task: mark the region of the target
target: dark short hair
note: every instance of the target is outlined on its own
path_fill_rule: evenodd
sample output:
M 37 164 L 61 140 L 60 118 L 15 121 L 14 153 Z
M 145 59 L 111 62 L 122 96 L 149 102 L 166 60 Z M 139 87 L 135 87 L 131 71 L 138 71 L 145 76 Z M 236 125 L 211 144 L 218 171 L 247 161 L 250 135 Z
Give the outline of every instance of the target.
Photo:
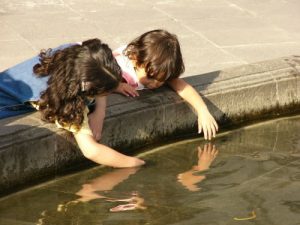
M 144 67 L 148 77 L 163 82 L 170 79 L 177 78 L 184 72 L 185 68 L 180 48 L 180 45 L 176 35 L 172 34 L 165 30 L 152 30 L 143 34 L 135 39 L 129 43 L 123 53 L 132 60 L 136 60 L 137 66 L 142 66 Z

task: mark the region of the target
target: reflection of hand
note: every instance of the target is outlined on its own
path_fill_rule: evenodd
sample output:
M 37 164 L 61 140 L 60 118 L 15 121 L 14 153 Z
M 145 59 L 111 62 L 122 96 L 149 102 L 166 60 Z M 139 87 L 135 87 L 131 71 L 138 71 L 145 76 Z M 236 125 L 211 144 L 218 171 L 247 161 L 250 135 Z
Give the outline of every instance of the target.
M 115 92 L 122 94 L 126 96 L 130 96 L 134 97 L 139 96 L 138 92 L 131 86 L 129 84 L 125 83 L 120 83 L 116 89 Z
M 137 195 L 136 195 L 132 197 L 127 199 L 111 199 L 106 201 L 115 202 L 127 202 L 127 204 L 122 204 L 117 206 L 110 209 L 111 212 L 115 212 L 126 211 L 140 209 L 145 209 L 147 208 L 143 205 L 145 200 Z
M 217 151 L 214 144 L 213 146 L 211 143 L 204 145 L 204 149 L 203 152 L 200 146 L 198 148 L 198 165 L 192 168 L 195 170 L 200 171 L 202 171 L 208 169 L 211 164 L 216 157 L 218 153 L 218 149 Z
M 203 130 L 204 138 L 210 140 L 211 140 L 211 138 L 216 136 L 216 132 L 218 131 L 218 126 L 214 118 L 210 113 L 207 108 L 202 108 L 202 109 L 198 111 L 198 133 L 201 133 Z
M 199 175 L 195 174 L 196 171 L 200 171 L 207 170 L 210 166 L 213 161 L 216 157 L 218 153 L 214 145 L 209 144 L 205 144 L 204 146 L 204 150 L 202 150 L 199 146 L 198 149 L 198 164 L 194 166 L 191 170 L 185 172 L 178 175 L 178 181 L 189 190 L 192 191 L 196 191 L 200 189 L 198 188 L 196 184 L 200 182 L 206 178 L 205 175 Z

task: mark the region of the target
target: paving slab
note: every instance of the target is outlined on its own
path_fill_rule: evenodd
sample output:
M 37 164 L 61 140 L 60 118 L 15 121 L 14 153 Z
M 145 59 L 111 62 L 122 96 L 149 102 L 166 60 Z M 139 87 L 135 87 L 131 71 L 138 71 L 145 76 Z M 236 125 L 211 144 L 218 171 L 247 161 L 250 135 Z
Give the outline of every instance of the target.
M 192 0 L 188 1 L 180 0 L 159 0 L 155 1 L 145 0 L 96 1 L 72 0 L 45 0 L 41 1 L 31 0 L 0 0 L 0 11 L 0 49 L 3 53 L 0 57 L 0 72 L 9 67 L 38 53 L 40 49 L 57 46 L 63 43 L 86 40 L 85 39 L 97 37 L 108 43 L 113 49 L 127 43 L 137 36 L 148 30 L 162 28 L 177 34 L 181 43 L 186 66 L 186 73 L 182 76 L 191 76 L 244 64 L 280 57 L 292 55 L 299 55 L 300 31 L 298 24 L 299 19 L 300 2 L 293 0 L 288 1 L 282 0 L 277 1 L 273 0 L 252 1 L 238 0 Z

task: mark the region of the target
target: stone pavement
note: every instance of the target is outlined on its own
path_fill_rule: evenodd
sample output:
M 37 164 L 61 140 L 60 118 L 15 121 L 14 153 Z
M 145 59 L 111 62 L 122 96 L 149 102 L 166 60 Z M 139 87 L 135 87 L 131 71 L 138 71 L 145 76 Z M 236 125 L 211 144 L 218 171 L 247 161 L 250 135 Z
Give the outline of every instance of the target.
M 239 65 L 296 54 L 300 55 L 300 1 L 296 0 L 151 0 L 91 0 L 87 1 L 81 0 L 0 0 L 0 71 L 38 53 L 41 48 L 53 47 L 66 42 L 81 41 L 90 38 L 97 37 L 108 43 L 113 48 L 125 44 L 142 33 L 152 29 L 163 28 L 178 35 L 181 44 L 186 66 L 185 76 L 195 75 Z

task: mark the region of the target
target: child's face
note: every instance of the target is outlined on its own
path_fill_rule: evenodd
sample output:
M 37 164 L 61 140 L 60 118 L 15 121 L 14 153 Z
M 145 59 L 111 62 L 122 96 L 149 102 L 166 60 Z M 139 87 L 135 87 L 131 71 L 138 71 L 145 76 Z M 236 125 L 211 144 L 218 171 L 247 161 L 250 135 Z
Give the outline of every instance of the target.
M 142 77 L 144 78 L 139 79 L 140 83 L 142 84 L 146 87 L 150 89 L 155 89 L 160 87 L 165 83 L 163 82 L 157 81 L 157 80 L 146 77 Z
M 149 78 L 146 73 L 145 69 L 142 67 L 138 67 L 137 69 L 136 67 L 136 72 L 138 76 L 139 82 L 145 86 L 146 87 L 150 89 L 155 89 L 160 87 L 165 83 L 160 81 L 159 81 L 152 78 Z

